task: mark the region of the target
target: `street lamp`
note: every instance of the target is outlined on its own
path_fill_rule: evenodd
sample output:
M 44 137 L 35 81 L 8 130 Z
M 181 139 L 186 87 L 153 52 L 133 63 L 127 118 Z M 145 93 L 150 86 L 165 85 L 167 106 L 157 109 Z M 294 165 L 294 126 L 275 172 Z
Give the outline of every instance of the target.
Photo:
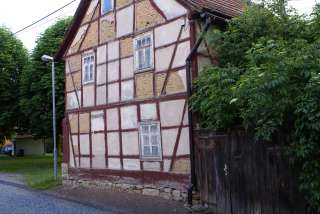
M 46 55 L 43 55 L 41 58 L 43 62 L 52 62 L 52 109 L 53 113 L 52 117 L 53 133 L 53 139 L 54 147 L 53 151 L 54 155 L 54 177 L 56 181 L 57 179 L 57 152 L 56 133 L 56 116 L 55 97 L 55 65 L 54 58 L 50 56 Z

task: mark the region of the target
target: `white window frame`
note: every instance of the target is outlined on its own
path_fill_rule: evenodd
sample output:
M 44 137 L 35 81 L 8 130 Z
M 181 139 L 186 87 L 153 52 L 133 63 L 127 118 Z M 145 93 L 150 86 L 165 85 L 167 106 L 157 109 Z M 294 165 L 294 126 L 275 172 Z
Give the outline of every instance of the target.
M 87 84 L 92 83 L 95 81 L 95 69 L 96 71 L 95 53 L 87 53 L 82 56 L 82 80 L 83 84 Z M 86 58 L 90 58 L 93 57 L 93 68 L 92 79 L 88 80 L 85 79 L 86 73 L 86 69 L 85 60 Z
M 147 33 L 143 34 L 135 38 L 133 43 L 134 57 L 134 63 L 135 71 L 136 73 L 150 70 L 154 69 L 154 40 L 152 31 Z M 139 50 L 143 49 L 147 49 L 145 48 L 150 48 L 150 58 L 151 62 L 149 67 L 140 68 L 139 66 L 141 58 L 140 60 L 139 55 Z M 143 47 L 139 49 L 138 48 L 138 41 L 139 41 L 150 36 L 150 46 Z
M 145 121 L 140 123 L 139 124 L 139 136 L 140 154 L 140 158 L 141 160 L 150 161 L 162 161 L 163 157 L 162 145 L 161 130 L 161 125 L 159 121 Z M 150 155 L 149 156 L 145 155 L 145 153 L 144 149 L 145 145 L 143 141 L 143 137 L 146 136 L 148 136 L 149 142 L 149 147 L 152 154 L 152 144 L 151 140 L 152 136 L 157 136 L 158 138 L 158 146 L 157 144 L 159 155 L 154 156 Z M 157 133 L 151 133 L 150 129 L 150 127 L 154 125 L 158 126 L 157 127 Z M 149 126 L 149 133 L 143 133 L 142 128 L 144 126 Z
M 112 7 L 111 8 L 109 11 L 104 11 L 104 2 L 105 4 L 104 0 L 101 0 L 101 14 L 103 15 L 108 13 L 114 10 L 114 0 L 110 0 L 111 2 Z

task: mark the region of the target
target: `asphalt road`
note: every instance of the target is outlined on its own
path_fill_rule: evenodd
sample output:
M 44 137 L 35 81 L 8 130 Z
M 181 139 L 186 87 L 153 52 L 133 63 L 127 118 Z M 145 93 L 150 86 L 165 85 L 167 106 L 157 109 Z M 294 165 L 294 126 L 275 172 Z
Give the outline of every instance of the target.
M 0 180 L 0 214 L 103 214 L 115 214 L 115 212 L 108 212 L 101 209 L 77 202 L 55 197 L 44 193 L 30 190 L 26 188 L 22 185 L 13 183 L 6 181 Z

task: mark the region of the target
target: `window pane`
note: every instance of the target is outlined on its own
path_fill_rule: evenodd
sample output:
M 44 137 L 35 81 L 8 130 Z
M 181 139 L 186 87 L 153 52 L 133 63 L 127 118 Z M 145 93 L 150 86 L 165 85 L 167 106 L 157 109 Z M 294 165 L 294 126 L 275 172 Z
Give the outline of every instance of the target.
M 145 125 L 143 125 L 142 128 L 142 133 L 144 134 L 148 134 L 149 132 L 149 126 Z
M 152 156 L 159 156 L 159 150 L 157 146 L 152 146 Z
M 152 145 L 154 145 L 158 146 L 158 136 L 154 135 L 152 136 L 151 137 L 151 141 Z
M 149 146 L 150 144 L 149 140 L 149 136 L 144 135 L 143 138 L 143 142 L 144 146 Z
M 143 57 L 144 53 L 143 55 L 143 50 L 139 50 L 138 53 L 138 57 L 139 69 L 145 68 L 144 67 L 144 61 Z
M 151 65 L 151 49 L 150 48 L 146 48 L 145 53 L 145 67 L 150 67 Z
M 112 1 L 114 0 L 103 0 L 103 13 L 104 13 L 108 12 L 112 10 Z
M 147 156 L 151 156 L 151 154 L 150 147 L 148 146 L 144 146 L 144 155 Z
M 151 131 L 151 133 L 157 133 L 158 131 L 158 125 L 156 124 L 154 125 L 153 125 L 150 127 Z

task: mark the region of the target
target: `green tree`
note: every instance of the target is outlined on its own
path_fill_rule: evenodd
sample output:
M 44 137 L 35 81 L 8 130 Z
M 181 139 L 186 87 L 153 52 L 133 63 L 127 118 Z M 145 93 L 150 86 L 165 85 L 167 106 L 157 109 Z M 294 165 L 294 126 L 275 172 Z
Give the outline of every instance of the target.
M 20 107 L 23 113 L 19 127 L 28 131 L 35 136 L 40 138 L 51 137 L 52 123 L 52 110 L 51 67 L 51 63 L 46 63 L 41 60 L 41 56 L 45 54 L 54 56 L 60 46 L 71 22 L 71 18 L 65 18 L 67 19 L 60 20 L 55 24 L 47 29 L 36 42 L 36 46 L 32 53 L 30 62 L 22 75 L 20 89 L 21 94 Z M 61 130 L 61 122 L 64 116 L 64 63 L 56 63 L 56 96 L 57 118 L 57 130 Z
M 225 32 L 215 30 L 207 35 L 209 45 L 218 52 L 220 57 L 220 64 L 208 66 L 195 84 L 195 93 L 191 99 L 191 108 L 195 111 L 200 113 L 203 128 L 224 129 L 240 126 L 255 131 L 257 139 L 271 141 L 273 136 L 278 133 L 285 134 L 287 138 L 288 152 L 293 163 L 300 173 L 301 189 L 304 193 L 311 207 L 316 213 L 320 213 L 320 110 L 319 106 L 320 100 L 320 34 L 320 10 L 316 7 L 313 14 L 308 18 L 298 15 L 292 10 L 287 5 L 283 0 L 277 0 L 264 5 L 256 5 L 249 7 L 243 15 L 230 21 Z
M 10 137 L 14 130 L 14 127 L 17 125 L 16 120 L 19 114 L 19 104 L 18 106 L 19 98 L 19 80 L 21 73 L 25 66 L 27 62 L 28 58 L 28 54 L 21 41 L 16 38 L 9 30 L 3 27 L 0 27 L 0 138 L 5 136 Z

